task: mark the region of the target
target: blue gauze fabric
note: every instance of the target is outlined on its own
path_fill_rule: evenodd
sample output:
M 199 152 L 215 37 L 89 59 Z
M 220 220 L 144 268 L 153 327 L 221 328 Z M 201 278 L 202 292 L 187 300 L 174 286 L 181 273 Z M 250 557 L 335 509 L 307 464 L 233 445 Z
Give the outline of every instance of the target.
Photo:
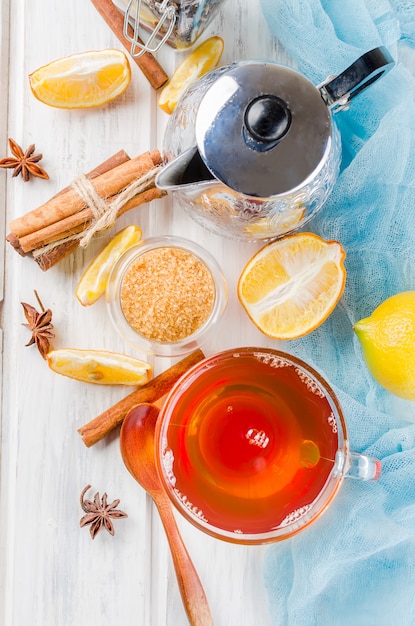
M 331 196 L 319 214 L 308 223 L 305 229 L 342 243 L 346 251 L 347 280 L 344 295 L 335 310 L 325 323 L 305 338 L 284 343 L 283 347 L 313 365 L 333 386 L 343 407 L 348 426 L 351 449 L 372 455 L 382 460 L 382 474 L 378 482 L 362 482 L 347 478 L 328 511 L 311 526 L 290 539 L 272 545 L 266 550 L 265 579 L 274 626 L 415 626 L 415 402 L 400 399 L 382 389 L 372 378 L 364 362 L 360 346 L 352 328 L 354 322 L 369 315 L 384 299 L 398 292 L 415 289 L 415 130 L 414 79 L 406 66 L 415 45 L 415 1 L 408 0 L 261 0 L 262 9 L 270 29 L 289 54 L 295 66 L 316 85 L 330 75 L 338 74 L 365 52 L 379 45 L 385 45 L 397 62 L 393 70 L 353 100 L 350 109 L 336 114 L 335 119 L 342 135 L 343 159 L 341 173 Z

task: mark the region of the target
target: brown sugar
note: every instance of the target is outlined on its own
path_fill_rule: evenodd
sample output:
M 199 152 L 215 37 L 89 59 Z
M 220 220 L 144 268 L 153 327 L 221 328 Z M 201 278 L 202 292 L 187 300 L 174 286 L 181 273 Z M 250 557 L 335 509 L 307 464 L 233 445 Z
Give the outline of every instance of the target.
M 137 332 L 150 339 L 162 342 L 174 342 L 190 336 L 200 328 L 208 318 L 213 308 L 215 297 L 215 287 L 213 277 L 207 266 L 192 253 L 183 249 L 174 247 L 161 247 L 146 252 L 134 261 L 127 270 L 123 278 L 121 288 L 121 306 L 126 320 Z

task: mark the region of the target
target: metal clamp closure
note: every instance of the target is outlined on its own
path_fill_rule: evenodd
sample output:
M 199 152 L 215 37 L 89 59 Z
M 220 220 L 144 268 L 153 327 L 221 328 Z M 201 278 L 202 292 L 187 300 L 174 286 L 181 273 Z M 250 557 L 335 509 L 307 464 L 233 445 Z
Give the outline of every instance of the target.
M 133 58 L 137 58 L 146 52 L 155 53 L 168 40 L 173 30 L 176 20 L 176 10 L 174 5 L 170 4 L 170 0 L 163 0 L 155 3 L 155 8 L 160 15 L 160 19 L 153 28 L 145 44 L 141 41 L 140 32 L 140 22 L 141 0 L 129 0 L 124 17 L 124 37 L 132 44 L 130 53 Z M 152 46 L 162 28 L 166 29 L 164 35 Z M 129 26 L 133 26 L 133 37 L 129 32 Z

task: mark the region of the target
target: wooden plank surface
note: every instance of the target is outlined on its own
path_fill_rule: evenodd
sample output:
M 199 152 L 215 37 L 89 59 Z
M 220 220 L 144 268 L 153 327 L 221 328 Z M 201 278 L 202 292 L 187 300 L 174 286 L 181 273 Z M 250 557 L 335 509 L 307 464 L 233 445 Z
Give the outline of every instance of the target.
M 125 395 L 124 390 L 82 384 L 52 373 L 33 347 L 25 347 L 29 333 L 23 326 L 22 301 L 36 305 L 33 290 L 37 290 L 45 306 L 53 309 L 56 334 L 53 346 L 104 349 L 133 353 L 112 330 L 103 300 L 88 309 L 81 308 L 74 295 L 76 284 L 85 266 L 114 231 L 110 232 L 44 274 L 31 259 L 19 257 L 8 245 L 5 251 L 5 296 L 3 308 L 4 348 L 3 354 L 1 468 L 1 574 L 0 623 L 6 626 L 79 626 L 124 624 L 142 626 L 184 626 L 186 622 L 163 530 L 150 501 L 124 468 L 119 452 L 117 432 L 91 449 L 86 449 L 76 430 Z M 82 172 L 86 172 L 118 150 L 125 149 L 130 156 L 161 146 L 167 117 L 157 106 L 157 96 L 134 63 L 132 82 L 126 94 L 109 105 L 92 110 L 58 110 L 36 101 L 29 89 L 28 75 L 36 68 L 62 56 L 91 49 L 122 47 L 88 0 L 66 2 L 13 0 L 8 21 L 8 3 L 3 1 L 0 7 L 2 100 L 0 104 L 0 148 L 4 152 L 9 135 L 26 148 L 32 142 L 43 155 L 42 165 L 50 175 L 49 181 L 12 179 L 9 171 L 0 173 L 0 204 L 6 208 L 8 222 L 47 200 Z M 206 588 L 216 626 L 269 625 L 267 598 L 262 579 L 262 563 L 266 548 L 233 546 L 211 539 L 179 519 L 187 545 Z M 256 245 L 240 244 L 211 234 L 192 222 L 169 197 L 126 215 L 117 223 L 117 229 L 133 221 L 141 226 L 145 237 L 180 233 L 207 246 L 221 263 L 230 286 L 230 303 L 219 333 L 212 338 L 206 348 L 207 353 L 244 344 L 267 345 L 267 341 L 245 318 L 235 298 L 235 282 L 245 261 L 253 254 Z M 277 58 L 281 53 L 263 21 L 258 1 L 227 0 L 221 13 L 205 35 L 220 34 L 226 40 L 222 63 L 249 58 Z M 87 529 L 78 528 L 82 513 L 78 499 L 82 488 L 91 483 L 91 494 L 107 491 L 109 499 L 119 497 L 129 519 L 116 521 L 115 538 L 102 531 L 93 542 Z M 168 74 L 184 56 L 164 47 L 157 56 Z M 155 374 L 169 366 L 169 359 L 154 360 Z

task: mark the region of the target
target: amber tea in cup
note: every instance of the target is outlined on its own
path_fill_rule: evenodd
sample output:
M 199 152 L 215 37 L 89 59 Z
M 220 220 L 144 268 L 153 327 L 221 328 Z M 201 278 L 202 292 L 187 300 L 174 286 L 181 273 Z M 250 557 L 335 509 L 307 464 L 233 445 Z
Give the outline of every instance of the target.
M 260 543 L 283 538 L 299 531 L 320 515 L 335 495 L 343 477 L 348 472 L 362 478 L 376 478 L 379 473 L 379 462 L 348 451 L 345 423 L 337 399 L 323 379 L 303 362 L 283 353 L 263 348 L 243 348 L 224 352 L 204 360 L 186 373 L 169 395 L 160 416 L 156 430 L 156 459 L 162 481 L 174 504 L 191 522 L 209 534 L 230 541 L 246 543 Z

